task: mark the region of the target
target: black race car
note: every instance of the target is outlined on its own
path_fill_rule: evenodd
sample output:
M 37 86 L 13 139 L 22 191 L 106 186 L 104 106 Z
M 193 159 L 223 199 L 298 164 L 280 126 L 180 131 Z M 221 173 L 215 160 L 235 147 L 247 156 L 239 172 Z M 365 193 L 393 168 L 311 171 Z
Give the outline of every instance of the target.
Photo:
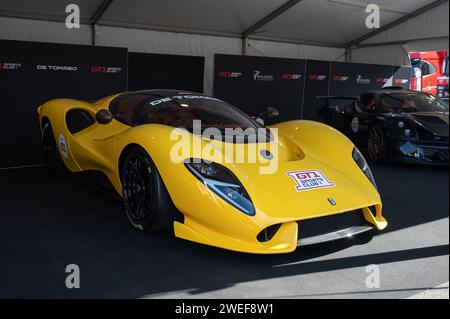
M 361 149 L 366 149 L 370 158 L 375 161 L 392 160 L 410 163 L 433 164 L 441 164 L 448 165 L 449 153 L 449 109 L 448 104 L 430 94 L 393 87 L 365 93 L 359 97 L 317 97 L 317 101 L 321 104 L 318 114 L 320 121 L 334 127 L 342 132 L 355 142 Z

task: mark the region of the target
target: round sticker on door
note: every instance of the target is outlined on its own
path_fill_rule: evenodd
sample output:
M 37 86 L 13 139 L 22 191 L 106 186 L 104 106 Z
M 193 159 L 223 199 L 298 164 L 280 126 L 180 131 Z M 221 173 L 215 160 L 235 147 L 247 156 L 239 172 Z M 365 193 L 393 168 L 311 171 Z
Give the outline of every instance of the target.
M 351 123 L 351 127 L 353 132 L 356 133 L 358 132 L 359 128 L 359 119 L 356 117 L 354 117 Z
M 65 139 L 63 135 L 61 134 L 59 137 L 59 147 L 62 155 L 67 159 L 68 155 L 68 147 Z

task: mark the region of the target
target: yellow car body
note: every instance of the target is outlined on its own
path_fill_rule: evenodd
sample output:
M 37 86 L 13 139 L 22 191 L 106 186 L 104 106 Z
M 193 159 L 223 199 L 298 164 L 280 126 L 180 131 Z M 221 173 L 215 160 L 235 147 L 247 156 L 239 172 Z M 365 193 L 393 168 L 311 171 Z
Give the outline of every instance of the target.
M 113 119 L 109 124 L 96 123 L 74 134 L 69 133 L 66 123 L 66 113 L 74 109 L 83 109 L 95 118 L 96 112 L 108 108 L 111 101 L 119 95 L 113 95 L 92 103 L 68 99 L 57 99 L 46 102 L 38 108 L 40 125 L 46 120 L 51 123 L 63 162 L 70 172 L 101 171 L 106 175 L 118 194 L 122 197 L 122 187 L 120 175 L 120 166 L 125 152 L 133 145 L 138 145 L 146 151 L 154 162 L 175 206 L 184 216 L 184 222 L 174 221 L 173 227 L 176 237 L 204 244 L 242 252 L 262 254 L 289 253 L 297 249 L 299 226 L 302 221 L 361 210 L 367 223 L 377 230 L 382 230 L 388 225 L 382 214 L 382 201 L 376 188 L 352 158 L 354 147 L 351 141 L 333 128 L 317 122 L 298 120 L 272 125 L 269 129 L 278 129 L 278 139 L 257 146 L 276 151 L 277 171 L 272 174 L 260 174 L 261 163 L 231 163 L 223 160 L 223 150 L 227 147 L 233 148 L 236 153 L 246 156 L 252 144 L 237 145 L 204 138 L 166 125 L 150 124 L 131 127 Z M 254 216 L 246 215 L 223 200 L 208 188 L 181 163 L 174 163 L 168 158 L 171 151 L 181 139 L 174 139 L 174 134 L 186 137 L 184 146 L 191 150 L 188 157 L 208 160 L 225 166 L 236 176 L 250 195 L 255 209 Z M 297 191 L 295 180 L 286 174 L 303 170 L 319 170 L 333 183 L 333 187 L 320 188 L 301 192 Z M 281 225 L 275 235 L 268 242 L 260 242 L 256 236 L 271 225 Z M 217 150 L 209 154 L 199 153 L 193 146 L 197 143 Z M 60 138 L 64 141 L 65 149 L 61 149 Z

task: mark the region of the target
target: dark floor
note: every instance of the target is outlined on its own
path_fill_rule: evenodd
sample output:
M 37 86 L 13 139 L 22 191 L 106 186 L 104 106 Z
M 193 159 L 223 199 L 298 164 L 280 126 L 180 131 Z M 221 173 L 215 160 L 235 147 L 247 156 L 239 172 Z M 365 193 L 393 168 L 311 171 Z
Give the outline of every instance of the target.
M 42 145 L 38 144 L 31 145 L 24 145 L 4 146 L 0 146 L 0 168 L 20 166 L 41 164 L 43 161 Z
M 120 203 L 94 190 L 73 176 L 56 177 L 47 174 L 43 167 L 8 170 L 0 170 L 0 297 L 138 298 L 142 297 L 229 298 L 312 297 L 403 298 L 447 282 L 449 275 L 449 231 L 448 227 L 449 201 L 449 179 L 448 168 L 419 167 L 392 165 L 378 165 L 373 167 L 384 202 L 384 212 L 390 223 L 389 229 L 364 245 L 352 245 L 349 241 L 300 249 L 293 254 L 269 256 L 247 255 L 204 246 L 177 239 L 170 233 L 145 234 L 131 229 L 122 211 Z M 377 290 L 368 290 L 365 285 L 365 266 L 376 263 L 381 269 L 382 286 Z M 65 267 L 69 264 L 78 264 L 81 271 L 81 288 L 69 290 L 65 286 Z

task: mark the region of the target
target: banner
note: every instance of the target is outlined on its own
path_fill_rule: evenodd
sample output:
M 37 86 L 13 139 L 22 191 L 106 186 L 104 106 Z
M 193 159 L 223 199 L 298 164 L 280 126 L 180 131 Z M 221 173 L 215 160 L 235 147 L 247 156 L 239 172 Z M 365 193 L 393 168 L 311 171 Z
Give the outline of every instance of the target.
M 368 91 L 379 89 L 389 83 L 393 74 L 393 66 L 365 64 L 353 63 L 334 62 L 331 64 L 330 85 L 330 95 L 345 96 L 353 96 L 357 97 L 361 94 Z
M 4 148 L 12 146 L 23 149 L 22 157 L 29 159 L 40 156 L 40 142 L 41 136 L 38 123 L 37 110 L 38 106 L 51 99 L 58 98 L 69 98 L 89 100 L 94 100 L 112 94 L 127 90 L 127 50 L 120 48 L 94 47 L 87 46 L 0 40 L 0 79 L 1 89 L 0 146 L 3 159 L 13 152 Z
M 184 90 L 196 92 L 203 92 L 204 68 L 204 57 L 172 55 L 137 53 L 129 53 L 129 90 L 160 89 L 171 89 Z
M 411 80 L 413 71 L 413 67 L 407 67 L 403 66 L 401 67 L 394 67 L 393 74 L 394 72 L 393 79 L 393 86 L 397 86 L 409 89 L 411 86 Z
M 218 54 L 215 58 L 214 89 L 214 95 L 239 108 L 251 116 L 255 116 L 264 111 L 267 106 L 272 106 L 279 109 L 281 115 L 274 121 L 269 121 L 269 123 L 298 119 L 304 119 L 317 120 L 317 111 L 319 106 L 314 97 L 321 96 L 349 96 L 356 97 L 365 92 L 380 89 L 385 86 L 402 86 L 408 89 L 411 76 L 411 68 L 382 65 L 336 62 L 261 57 L 224 55 Z
M 320 106 L 316 101 L 315 97 L 320 96 L 325 96 L 329 95 L 329 78 L 331 62 L 307 60 L 307 67 L 305 89 L 302 116 L 300 116 L 304 119 L 317 120 L 317 112 Z
M 275 121 L 277 122 L 300 118 L 302 110 L 302 102 L 306 65 L 304 60 L 260 57 L 226 55 L 216 54 L 215 58 L 214 81 L 214 96 L 223 100 L 239 108 L 251 116 L 256 116 L 265 111 L 267 107 L 275 107 L 280 111 L 280 115 Z M 273 122 L 267 121 L 268 125 Z

